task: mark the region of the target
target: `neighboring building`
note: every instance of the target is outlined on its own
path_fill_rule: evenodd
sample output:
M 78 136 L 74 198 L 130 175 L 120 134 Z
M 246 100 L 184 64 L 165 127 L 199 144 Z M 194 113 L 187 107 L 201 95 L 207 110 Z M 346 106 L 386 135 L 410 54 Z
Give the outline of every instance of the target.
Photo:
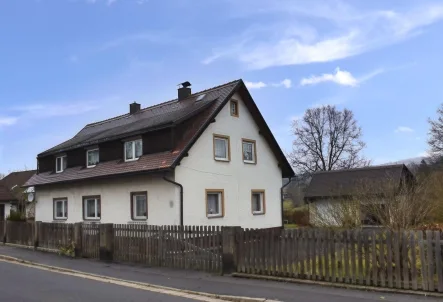
M 25 189 L 20 188 L 37 172 L 34 170 L 28 170 L 30 171 L 13 172 L 6 176 L 0 180 L 0 220 L 5 220 L 12 210 L 17 210 L 19 206 L 19 199 L 22 199 Z
M 193 94 L 187 81 L 178 90 L 178 99 L 142 109 L 138 103 L 130 104 L 130 113 L 87 125 L 74 137 L 38 155 L 38 173 L 28 181 L 27 186 L 35 186 L 36 202 L 36 221 L 47 221 L 122 223 L 146 223 L 154 225 L 229 225 L 255 228 L 282 226 L 282 206 L 280 192 L 283 177 L 293 177 L 293 171 L 242 80 L 238 80 Z
M 334 211 L 333 207 L 340 207 L 342 202 L 353 199 L 354 200 L 359 196 L 363 194 L 370 194 L 380 197 L 380 205 L 383 206 L 383 195 L 388 187 L 400 188 L 403 185 L 412 185 L 414 180 L 414 176 L 404 164 L 381 166 L 374 166 L 354 169 L 327 171 L 318 172 L 313 174 L 311 181 L 305 193 L 305 201 L 310 204 L 310 215 L 312 224 L 319 224 L 315 221 L 318 213 L 322 213 L 321 218 L 329 217 L 331 226 L 337 223 L 333 214 L 329 215 L 327 214 Z M 361 220 L 362 224 L 378 224 L 374 217 L 371 217 L 360 211 L 360 217 L 356 217 Z

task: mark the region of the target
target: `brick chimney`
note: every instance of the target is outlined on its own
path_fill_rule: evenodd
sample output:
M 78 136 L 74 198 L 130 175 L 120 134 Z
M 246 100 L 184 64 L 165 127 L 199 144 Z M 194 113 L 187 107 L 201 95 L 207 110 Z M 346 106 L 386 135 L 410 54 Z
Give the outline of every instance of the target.
M 136 113 L 140 111 L 141 109 L 141 105 L 139 103 L 133 102 L 135 103 L 131 103 L 130 106 L 130 113 L 131 115 Z
M 190 96 L 191 94 L 191 87 L 190 89 L 191 83 L 187 81 L 180 84 L 179 83 L 178 94 L 178 100 L 180 101 Z

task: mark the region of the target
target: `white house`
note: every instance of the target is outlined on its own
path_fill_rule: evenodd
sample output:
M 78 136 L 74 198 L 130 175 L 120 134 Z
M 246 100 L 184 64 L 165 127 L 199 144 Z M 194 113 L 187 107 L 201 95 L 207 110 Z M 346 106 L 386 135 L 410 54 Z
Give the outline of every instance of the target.
M 293 171 L 242 80 L 238 80 L 193 94 L 189 82 L 184 82 L 179 90 L 177 99 L 143 109 L 136 103 L 131 104 L 129 113 L 103 121 L 87 125 L 74 137 L 38 155 L 38 172 L 25 185 L 35 187 L 36 221 L 123 223 L 146 223 L 154 225 L 227 225 L 254 228 L 277 227 L 282 225 L 282 206 L 281 197 L 282 177 L 293 177 Z

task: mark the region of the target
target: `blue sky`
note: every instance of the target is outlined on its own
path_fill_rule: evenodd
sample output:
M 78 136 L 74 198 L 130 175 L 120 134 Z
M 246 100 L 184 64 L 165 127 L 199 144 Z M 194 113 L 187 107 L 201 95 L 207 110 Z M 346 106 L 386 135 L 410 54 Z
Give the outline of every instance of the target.
M 170 1 L 136 0 L 0 0 L 0 173 L 36 167 L 36 154 L 73 136 L 87 123 L 126 113 L 130 102 L 139 101 L 143 107 L 175 98 L 177 84 L 189 79 L 195 92 L 239 78 L 246 81 L 255 100 L 283 149 L 290 152 L 292 139 L 290 132 L 291 119 L 301 116 L 307 108 L 324 104 L 332 104 L 352 110 L 362 128 L 366 144 L 365 155 L 377 164 L 418 156 L 427 150 L 426 139 L 428 129 L 427 118 L 435 116 L 435 111 L 443 99 L 442 71 L 443 67 L 443 1 L 376 1 L 218 0 L 180 0 Z

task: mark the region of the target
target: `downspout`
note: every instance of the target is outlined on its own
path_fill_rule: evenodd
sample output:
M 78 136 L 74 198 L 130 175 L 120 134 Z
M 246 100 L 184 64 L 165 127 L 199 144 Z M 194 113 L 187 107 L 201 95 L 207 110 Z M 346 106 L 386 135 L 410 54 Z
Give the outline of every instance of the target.
M 284 205 L 283 189 L 291 183 L 293 177 L 290 177 L 288 183 L 284 184 L 281 188 L 280 190 L 281 196 L 281 227 L 284 228 L 284 210 L 283 203 Z
M 164 176 L 163 178 L 164 180 L 177 186 L 180 188 L 180 226 L 183 226 L 183 191 L 183 186 L 179 183 L 167 178 L 167 177 Z

